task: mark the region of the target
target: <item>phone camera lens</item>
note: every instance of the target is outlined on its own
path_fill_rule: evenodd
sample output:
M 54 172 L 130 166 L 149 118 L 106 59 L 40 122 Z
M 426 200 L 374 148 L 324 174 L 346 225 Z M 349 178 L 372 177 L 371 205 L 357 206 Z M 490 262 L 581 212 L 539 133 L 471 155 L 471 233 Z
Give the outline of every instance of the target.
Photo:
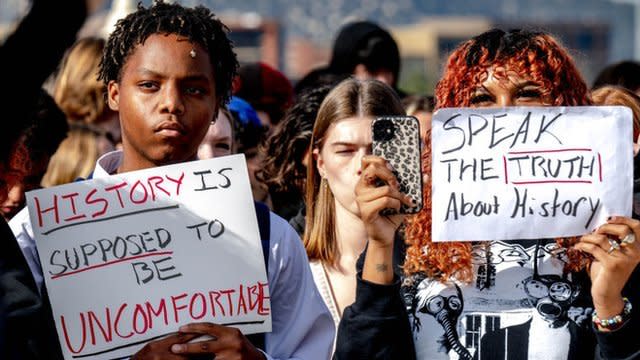
M 395 131 L 393 121 L 386 119 L 381 119 L 383 120 L 376 121 L 374 125 L 373 132 L 373 137 L 374 141 L 388 141 L 393 139 Z

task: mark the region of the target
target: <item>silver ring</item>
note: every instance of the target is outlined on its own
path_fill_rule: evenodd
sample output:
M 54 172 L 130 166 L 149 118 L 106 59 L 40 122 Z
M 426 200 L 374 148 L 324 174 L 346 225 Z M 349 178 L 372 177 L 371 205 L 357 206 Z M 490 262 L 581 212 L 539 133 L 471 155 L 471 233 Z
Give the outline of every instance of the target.
M 622 240 L 621 238 L 621 243 L 624 244 L 631 244 L 635 242 L 636 241 L 636 237 L 635 237 L 634 233 L 628 233 Z
M 610 247 L 607 251 L 608 254 L 610 254 L 614 251 L 620 249 L 620 245 L 617 241 L 610 239 L 608 239 L 609 243 L 610 243 Z

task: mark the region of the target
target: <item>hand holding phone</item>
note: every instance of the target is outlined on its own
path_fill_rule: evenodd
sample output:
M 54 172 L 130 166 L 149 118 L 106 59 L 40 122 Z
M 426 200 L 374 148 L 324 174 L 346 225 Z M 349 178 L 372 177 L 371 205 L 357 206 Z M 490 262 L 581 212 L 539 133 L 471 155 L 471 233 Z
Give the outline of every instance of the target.
M 421 162 L 420 131 L 418 119 L 411 116 L 385 116 L 374 119 L 372 126 L 372 154 L 384 158 L 391 166 L 399 186 L 400 192 L 409 196 L 413 200 L 414 206 L 401 205 L 399 213 L 406 214 L 414 214 L 421 210 L 423 205 Z M 394 209 L 386 209 L 381 212 L 387 215 L 396 213 Z

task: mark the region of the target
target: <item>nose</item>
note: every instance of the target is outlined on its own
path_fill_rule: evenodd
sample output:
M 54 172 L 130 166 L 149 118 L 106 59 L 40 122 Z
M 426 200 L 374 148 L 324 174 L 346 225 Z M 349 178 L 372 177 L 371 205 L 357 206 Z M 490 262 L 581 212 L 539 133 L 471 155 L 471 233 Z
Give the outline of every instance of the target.
M 163 113 L 176 114 L 176 115 L 184 113 L 185 108 L 184 101 L 180 87 L 176 84 L 169 83 L 165 87 L 163 93 L 162 103 L 161 110 Z
M 502 94 L 496 97 L 495 107 L 505 107 L 514 106 L 515 104 L 512 94 Z

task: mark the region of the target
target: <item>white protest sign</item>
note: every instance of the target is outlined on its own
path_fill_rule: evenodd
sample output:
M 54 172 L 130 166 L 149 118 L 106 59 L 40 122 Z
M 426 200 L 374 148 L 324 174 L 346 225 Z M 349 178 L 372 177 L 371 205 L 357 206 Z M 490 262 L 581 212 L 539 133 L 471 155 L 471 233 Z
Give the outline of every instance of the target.
M 244 156 L 236 155 L 154 168 L 29 192 L 27 202 L 60 342 L 66 359 L 111 359 L 132 355 L 147 342 L 177 331 L 180 325 L 195 322 L 210 322 L 237 327 L 246 334 L 271 331 L 269 292 L 258 226 Z
M 632 121 L 630 108 L 616 106 L 606 107 L 585 106 L 581 107 L 519 107 L 492 109 L 470 108 L 449 108 L 438 110 L 432 119 L 432 238 L 436 241 L 501 240 L 549 238 L 582 235 L 603 224 L 610 215 L 631 216 L 633 174 Z

